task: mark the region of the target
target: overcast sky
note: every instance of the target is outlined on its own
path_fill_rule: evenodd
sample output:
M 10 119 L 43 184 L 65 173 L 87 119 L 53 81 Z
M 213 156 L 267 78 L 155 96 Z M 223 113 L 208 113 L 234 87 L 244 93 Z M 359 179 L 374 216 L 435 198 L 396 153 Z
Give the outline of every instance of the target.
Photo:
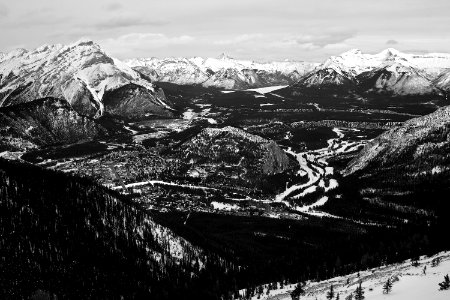
M 365 52 L 374 53 L 389 47 L 410 52 L 450 52 L 450 0 L 226 0 L 129 0 L 125 1 L 91 0 L 0 0 L 0 51 L 6 52 L 19 47 L 30 49 L 44 44 L 69 43 L 84 37 L 90 38 L 102 45 L 105 50 L 114 56 L 122 59 L 134 57 L 199 56 L 215 57 L 224 52 L 236 58 L 261 60 L 296 60 L 321 61 L 330 55 L 336 55 L 352 48 L 358 48 Z

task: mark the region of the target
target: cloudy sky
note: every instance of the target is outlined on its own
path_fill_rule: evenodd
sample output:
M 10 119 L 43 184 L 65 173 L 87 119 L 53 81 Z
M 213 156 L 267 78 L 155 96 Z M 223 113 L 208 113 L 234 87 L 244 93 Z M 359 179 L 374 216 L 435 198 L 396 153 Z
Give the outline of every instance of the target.
M 90 38 L 101 44 L 106 51 L 119 58 L 182 56 L 207 56 L 214 57 L 224 52 L 236 58 L 262 60 L 282 60 L 286 59 L 320 61 L 331 55 L 335 55 L 352 48 L 359 48 L 365 52 L 374 53 L 386 48 L 391 47 L 404 51 L 420 53 L 427 52 L 450 52 L 450 0 L 444 0 L 234 0 L 132 0 L 122 1 L 100 0 L 0 0 L 0 51 L 6 52 L 18 47 L 33 48 L 44 44 L 69 43 L 84 37 Z

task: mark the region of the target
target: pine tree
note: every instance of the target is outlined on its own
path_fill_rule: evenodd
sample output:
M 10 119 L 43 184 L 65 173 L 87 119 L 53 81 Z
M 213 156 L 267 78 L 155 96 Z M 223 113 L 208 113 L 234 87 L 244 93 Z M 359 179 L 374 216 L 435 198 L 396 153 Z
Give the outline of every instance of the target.
M 300 283 L 298 283 L 295 288 L 291 293 L 291 296 L 292 300 L 297 300 L 301 298 L 299 297 L 305 293 L 305 292 L 304 288 L 306 284 L 307 283 L 302 282 Z
M 330 287 L 330 289 L 327 294 L 326 298 L 330 300 L 332 300 L 334 297 L 334 288 L 332 284 Z
M 388 278 L 388 279 L 383 286 L 383 293 L 385 294 L 389 294 L 391 292 L 392 288 L 392 283 L 390 278 Z
M 263 286 L 259 286 L 257 289 L 257 299 L 260 299 L 262 294 L 264 293 L 264 289 Z
M 445 277 L 444 275 L 444 281 L 440 283 L 439 284 L 440 287 L 439 290 L 448 290 L 450 287 L 450 279 L 448 273 Z
M 411 265 L 415 267 L 418 267 L 420 265 L 419 262 L 419 258 L 417 257 L 415 257 L 411 259 Z
M 358 287 L 357 287 L 355 291 L 355 295 L 354 299 L 357 300 L 361 300 L 365 299 L 364 293 L 364 289 L 362 287 L 362 283 L 360 282 Z
M 335 300 L 340 300 L 340 295 L 341 294 L 337 293 Z
M 435 258 L 434 258 L 431 263 L 432 268 L 433 267 L 436 267 L 440 264 L 441 260 L 441 258 L 439 257 Z

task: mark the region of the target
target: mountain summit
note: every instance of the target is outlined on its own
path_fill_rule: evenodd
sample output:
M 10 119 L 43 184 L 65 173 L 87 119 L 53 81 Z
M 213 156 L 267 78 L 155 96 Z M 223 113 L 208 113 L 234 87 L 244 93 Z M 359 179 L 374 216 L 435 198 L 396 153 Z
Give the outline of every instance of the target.
M 115 114 L 120 113 L 130 117 L 136 117 L 148 114 L 171 115 L 171 108 L 166 101 L 163 93 L 149 81 L 125 64 L 105 53 L 99 45 L 90 40 L 84 39 L 69 45 L 45 45 L 30 51 L 22 49 L 7 53 L 0 62 L 0 106 L 8 106 L 33 101 L 40 98 L 53 97 L 67 100 L 77 112 L 89 116 L 101 116 L 106 113 Z

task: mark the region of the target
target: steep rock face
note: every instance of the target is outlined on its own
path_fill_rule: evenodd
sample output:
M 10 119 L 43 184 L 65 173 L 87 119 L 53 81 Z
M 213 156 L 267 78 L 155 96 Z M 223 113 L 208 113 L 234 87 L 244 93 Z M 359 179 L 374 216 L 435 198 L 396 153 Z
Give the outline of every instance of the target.
M 165 103 L 166 99 L 155 93 L 155 88 L 151 82 L 123 63 L 109 56 L 94 42 L 87 40 L 82 40 L 68 46 L 58 45 L 46 45 L 31 51 L 21 49 L 8 53 L 0 63 L 0 106 L 9 106 L 32 101 L 45 97 L 52 97 L 66 99 L 79 113 L 90 116 L 102 116 L 105 111 L 103 97 L 106 92 L 110 92 L 129 84 L 134 84 L 146 89 L 153 100 L 161 103 L 164 110 L 171 111 Z M 148 112 L 151 112 L 154 105 L 149 102 Z M 129 105 L 134 105 L 133 101 L 128 101 Z M 146 103 L 138 103 L 142 106 Z
M 251 178 L 253 174 L 257 178 L 263 175 L 271 175 L 281 173 L 292 167 L 292 161 L 275 142 L 247 132 L 237 128 L 229 126 L 222 128 L 207 128 L 203 130 L 197 135 L 182 145 L 181 148 L 187 159 L 192 161 L 195 164 L 216 164 L 223 165 L 226 169 L 227 165 L 236 167 L 243 177 Z
M 21 104 L 9 107 L 0 108 L 0 151 L 5 150 L 26 150 L 57 143 L 72 143 L 97 137 L 104 135 L 108 133 L 106 129 L 96 123 L 93 119 L 79 115 L 70 105 L 66 100 L 53 98 L 44 98 L 28 103 Z

